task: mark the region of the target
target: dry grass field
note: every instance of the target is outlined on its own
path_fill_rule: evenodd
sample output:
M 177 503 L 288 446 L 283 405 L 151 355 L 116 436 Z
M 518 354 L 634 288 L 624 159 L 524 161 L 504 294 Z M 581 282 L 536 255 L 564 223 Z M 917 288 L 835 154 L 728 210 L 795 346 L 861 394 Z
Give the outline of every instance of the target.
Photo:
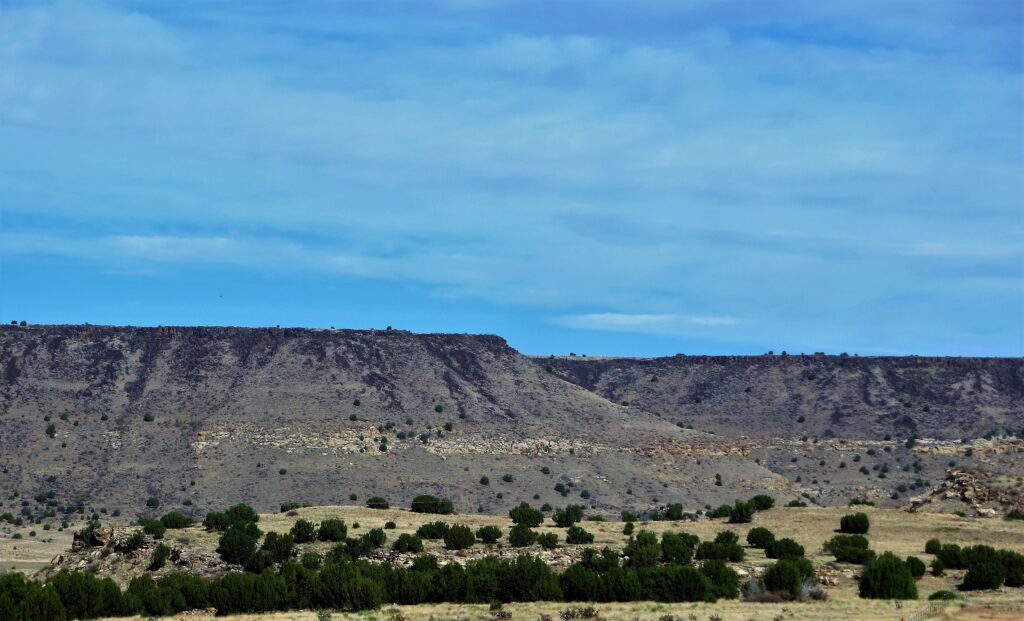
M 954 590 L 964 572 L 950 571 L 941 579 L 927 574 L 919 582 L 920 600 L 903 602 L 863 600 L 856 595 L 857 565 L 830 565 L 833 584 L 825 586 L 828 600 L 771 604 L 723 601 L 712 604 L 697 603 L 667 604 L 648 602 L 595 605 L 602 618 L 610 620 L 659 619 L 669 615 L 680 621 L 817 619 L 861 621 L 939 619 L 965 621 L 1024 619 L 1024 588 L 972 592 L 956 603 L 928 602 L 927 595 L 942 589 Z M 869 536 L 872 549 L 916 556 L 927 562 L 932 558 L 923 552 L 924 542 L 930 538 L 966 545 L 982 543 L 1024 552 L 1024 523 L 992 519 L 962 518 L 946 514 L 916 513 L 862 506 L 872 521 Z M 667 530 L 690 532 L 709 540 L 720 530 L 733 530 L 743 538 L 752 526 L 766 526 L 779 537 L 791 537 L 803 545 L 816 566 L 828 563 L 834 559 L 822 551 L 822 544 L 835 534 L 840 517 L 851 510 L 842 508 L 777 508 L 756 514 L 752 524 L 732 525 L 719 520 L 638 523 L 635 527 L 660 533 Z M 413 532 L 424 522 L 438 520 L 471 526 L 496 525 L 506 533 L 511 521 L 502 517 L 472 514 L 444 516 L 418 514 L 402 509 L 374 510 L 363 507 L 339 506 L 299 508 L 295 515 L 263 514 L 259 523 L 261 530 L 285 532 L 301 517 L 316 522 L 329 517 L 343 518 L 349 525 L 360 524 L 349 536 L 395 521 L 396 529 L 387 531 L 391 541 L 401 533 Z M 486 606 L 446 605 L 386 606 L 379 611 L 358 613 L 332 613 L 332 619 L 489 620 L 493 618 Z M 45 555 L 55 553 L 70 537 L 60 532 L 61 539 L 48 544 L 0 539 L 0 561 L 7 567 L 18 558 L 28 570 Z M 168 540 L 195 550 L 214 553 L 217 535 L 197 527 L 168 532 Z M 622 522 L 583 522 L 583 526 L 595 535 L 595 545 L 621 549 L 626 539 Z M 513 619 L 538 619 L 545 614 L 556 620 L 569 604 L 555 602 L 505 605 Z M 734 567 L 754 573 L 771 563 L 760 550 L 747 549 L 747 559 Z M 260 621 L 317 620 L 316 610 L 258 616 Z M 447 556 L 440 541 L 426 541 L 426 552 Z M 472 550 L 454 554 L 476 556 L 489 551 L 478 543 Z M 537 530 L 565 535 L 563 530 L 550 527 L 550 521 Z M 176 618 L 202 619 L 209 615 L 197 612 Z M 519 553 L 540 553 L 539 547 L 515 550 Z M 303 549 L 326 549 L 329 544 L 311 544 Z

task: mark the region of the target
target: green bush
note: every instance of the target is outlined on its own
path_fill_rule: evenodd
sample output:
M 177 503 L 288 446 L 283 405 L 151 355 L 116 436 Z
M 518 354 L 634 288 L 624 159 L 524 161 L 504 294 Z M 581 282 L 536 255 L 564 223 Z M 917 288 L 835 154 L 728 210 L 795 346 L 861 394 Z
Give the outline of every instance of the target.
M 569 505 L 564 508 L 559 508 L 554 511 L 552 518 L 556 526 L 563 528 L 567 528 L 581 521 L 583 517 L 583 507 L 579 505 Z
M 960 586 L 961 590 L 974 590 L 995 589 L 1000 587 L 1004 583 L 1006 575 L 1005 567 L 999 562 L 984 561 L 972 564 L 968 569 Z
M 301 508 L 301 504 L 297 502 L 288 502 L 280 504 L 280 513 L 285 513 Z
M 775 542 L 775 536 L 771 531 L 763 527 L 754 527 L 747 533 L 746 540 L 751 547 L 764 549 L 771 542 Z
M 854 513 L 842 517 L 840 523 L 840 532 L 852 534 L 865 534 L 869 531 L 870 523 L 868 516 L 864 513 Z
M 225 562 L 233 564 L 244 565 L 256 551 L 256 546 L 260 533 L 254 522 L 241 522 L 229 526 L 220 537 L 217 549 L 218 553 Z
M 769 510 L 774 506 L 775 502 L 774 498 L 768 495 L 760 494 L 762 495 L 757 495 L 751 498 L 749 502 L 753 505 L 755 510 L 759 512 Z
M 805 552 L 804 548 L 794 540 L 789 538 L 774 540 L 765 546 L 765 553 L 768 558 L 776 559 L 793 558 L 803 557 Z
M 689 564 L 693 557 L 696 546 L 700 543 L 697 536 L 686 533 L 675 533 L 667 531 L 662 534 L 661 545 L 661 561 L 665 563 L 676 564 Z
M 317 530 L 313 523 L 304 519 L 298 519 L 293 525 L 290 532 L 296 543 L 307 543 L 312 541 L 316 538 Z
M 305 569 L 312 570 L 317 570 L 321 568 L 323 562 L 323 558 L 318 552 L 305 552 L 301 558 L 301 564 Z
M 510 529 L 508 539 L 510 547 L 525 547 L 533 544 L 536 540 L 537 536 L 536 532 L 524 524 L 516 524 Z
M 490 525 L 486 525 L 479 528 L 476 532 L 477 539 L 486 544 L 495 544 L 502 536 L 502 531 L 498 527 Z
M 729 523 L 748 523 L 752 521 L 755 510 L 755 505 L 751 502 L 747 502 L 736 500 L 728 519 Z
M 622 553 L 626 556 L 626 565 L 634 569 L 653 567 L 659 563 L 662 557 L 662 547 L 659 543 L 656 535 L 650 531 L 642 530 L 634 537 L 630 537 Z
M 282 534 L 275 532 L 268 532 L 265 536 L 261 549 L 268 553 L 273 562 L 277 563 L 281 563 L 289 559 L 294 551 L 295 541 L 291 534 Z
M 622 534 L 627 535 L 632 535 L 634 531 L 635 527 L 634 522 L 626 522 L 622 530 Z
M 700 572 L 706 576 L 710 582 L 713 595 L 720 598 L 733 599 L 737 598 L 739 593 L 739 577 L 738 573 L 727 566 L 722 560 L 705 560 L 700 567 Z
M 763 577 L 764 586 L 767 590 L 776 593 L 787 593 L 789 598 L 797 599 L 801 596 L 804 579 L 799 565 L 791 559 L 782 559 L 767 568 Z
M 169 512 L 161 517 L 160 520 L 167 529 L 179 529 L 186 528 L 192 525 L 193 521 L 190 517 L 184 515 L 178 512 Z
M 945 566 L 941 558 L 936 558 L 932 560 L 930 566 L 931 572 L 933 576 L 940 577 L 944 575 L 945 570 Z
M 390 506 L 387 500 L 379 496 L 375 496 L 368 499 L 366 503 L 366 507 L 374 509 L 388 509 Z
M 914 578 L 919 578 L 923 576 L 926 571 L 926 567 L 925 563 L 915 556 L 908 556 L 906 559 L 907 566 Z
M 397 528 L 396 522 L 392 521 L 386 521 L 383 528 L 386 530 L 393 530 Z
M 558 543 L 558 536 L 554 533 L 545 533 L 538 535 L 537 542 L 543 549 L 553 549 L 557 547 Z
M 861 598 L 880 599 L 917 599 L 917 589 L 914 579 L 906 562 L 890 552 L 885 552 L 867 563 L 863 568 L 859 582 L 859 594 Z
M 258 523 L 260 517 L 255 510 L 250 506 L 244 503 L 240 503 L 229 508 L 225 513 L 228 519 L 231 524 L 246 522 Z
M 951 601 L 956 600 L 959 598 L 957 594 L 951 591 L 947 590 L 941 590 L 935 592 L 928 596 L 928 600 L 937 601 Z
M 402 533 L 392 545 L 392 549 L 401 553 L 420 553 L 423 549 L 423 543 L 421 538 L 415 535 Z
M 567 529 L 566 536 L 566 542 L 569 544 L 591 544 L 594 540 L 593 534 L 578 526 L 571 526 Z
M 167 529 L 167 528 L 160 520 L 150 519 L 141 519 L 137 521 L 143 528 L 143 532 L 154 537 L 156 539 L 162 539 Z
M 1006 586 L 1013 587 L 1019 587 L 1024 586 L 1024 555 L 1018 552 L 1007 550 L 1001 550 L 1000 553 L 1006 573 L 1005 582 Z
M 924 549 L 925 553 L 934 555 L 938 555 L 941 551 L 942 545 L 939 539 L 933 538 L 927 541 Z
M 709 518 L 715 519 L 720 518 L 730 518 L 732 514 L 733 506 L 725 504 L 718 507 L 714 509 L 707 514 Z
M 790 500 L 786 505 L 786 507 L 791 508 L 807 508 L 807 503 L 803 501 L 797 500 Z
M 158 570 L 164 566 L 170 555 L 171 550 L 170 547 L 163 543 L 159 543 L 154 549 L 151 557 L 151 561 L 148 568 L 150 571 L 154 571 Z
M 445 548 L 452 550 L 459 550 L 471 547 L 475 542 L 475 537 L 472 531 L 469 527 L 462 525 L 452 525 L 444 536 Z
M 436 540 L 443 539 L 450 527 L 450 525 L 441 521 L 432 522 L 423 524 L 417 529 L 416 534 L 423 539 L 428 540 Z
M 523 502 L 519 506 L 514 508 L 509 512 L 509 516 L 514 524 L 521 524 L 531 528 L 535 528 L 543 522 L 544 518 L 544 514 L 540 511 Z
M 429 495 L 419 495 L 412 500 L 411 511 L 418 513 L 441 514 L 450 514 L 454 512 L 453 503 L 449 500 Z
M 337 542 L 343 541 L 347 538 L 348 528 L 344 520 L 336 518 L 328 518 L 321 522 L 317 532 L 317 537 L 320 541 Z

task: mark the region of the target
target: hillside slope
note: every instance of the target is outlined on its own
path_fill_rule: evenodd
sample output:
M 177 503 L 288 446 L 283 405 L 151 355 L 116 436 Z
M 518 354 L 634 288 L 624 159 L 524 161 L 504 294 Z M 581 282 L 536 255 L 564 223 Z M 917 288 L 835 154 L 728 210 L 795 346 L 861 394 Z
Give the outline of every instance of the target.
M 614 401 L 701 429 L 729 435 L 785 436 L 806 434 L 829 438 L 881 438 L 886 435 L 954 439 L 977 437 L 993 431 L 1024 431 L 1024 359 L 826 356 L 822 355 L 710 356 L 680 356 L 646 359 L 536 358 L 554 374 Z
M 3 326 L 0 331 L 0 491 L 9 508 L 30 497 L 26 515 L 75 506 L 146 511 L 147 498 L 161 502 L 156 512 L 172 507 L 198 512 L 242 501 L 270 510 L 283 500 L 335 505 L 378 494 L 405 506 L 418 493 L 436 493 L 453 499 L 461 512 L 503 513 L 522 500 L 557 505 L 581 501 L 609 514 L 679 502 L 691 510 L 766 491 L 783 501 L 800 496 L 822 504 L 844 503 L 854 494 L 897 505 L 897 495 L 942 479 L 950 457 L 970 466 L 1020 474 L 1020 453 L 1015 444 L 903 446 L 909 431 L 938 438 L 983 432 L 1021 419 L 1021 362 L 815 358 L 785 360 L 699 358 L 642 360 L 530 359 L 493 336 L 414 334 L 402 331 L 215 328 L 131 328 L 84 326 Z M 862 457 L 874 470 L 861 474 L 853 464 Z M 902 397 L 911 407 L 883 404 Z

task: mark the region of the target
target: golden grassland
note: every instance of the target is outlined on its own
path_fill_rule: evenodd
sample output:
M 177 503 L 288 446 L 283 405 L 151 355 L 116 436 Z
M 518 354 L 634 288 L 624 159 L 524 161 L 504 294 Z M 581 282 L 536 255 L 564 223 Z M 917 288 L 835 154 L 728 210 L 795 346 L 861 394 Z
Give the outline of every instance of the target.
M 670 604 L 642 602 L 595 605 L 604 620 L 658 619 L 669 614 L 680 621 L 720 619 L 724 621 L 807 619 L 849 620 L 853 621 L 946 619 L 952 621 L 1024 619 L 1024 589 L 1003 588 L 997 591 L 972 592 L 956 603 L 927 602 L 927 595 L 942 589 L 954 590 L 964 572 L 950 571 L 940 578 L 926 574 L 919 583 L 920 600 L 901 602 L 859 599 L 856 591 L 857 565 L 837 565 L 836 584 L 824 587 L 828 600 L 769 604 L 729 601 Z M 944 514 L 916 513 L 870 507 L 857 507 L 871 518 L 870 538 L 872 550 L 917 556 L 927 563 L 932 558 L 922 551 L 929 537 L 963 545 L 983 544 L 1024 552 L 1024 523 L 997 519 L 967 518 Z M 810 507 L 806 508 L 777 508 L 756 514 L 751 524 L 732 525 L 720 520 L 636 523 L 637 530 L 691 532 L 706 540 L 723 530 L 737 531 L 742 541 L 750 528 L 763 525 L 780 537 L 789 537 L 804 545 L 808 557 L 817 565 L 834 560 L 821 547 L 834 534 L 841 517 L 855 509 Z M 259 525 L 263 531 L 287 532 L 298 518 L 317 522 L 330 517 L 342 518 L 350 525 L 350 537 L 393 521 L 397 528 L 387 531 L 389 542 L 402 533 L 412 533 L 423 523 L 436 520 L 465 524 L 473 528 L 494 524 L 506 533 L 511 524 L 507 517 L 471 514 L 442 516 L 413 513 L 404 509 L 375 510 L 363 507 L 330 506 L 301 508 L 294 515 L 262 514 Z M 333 612 L 333 619 L 386 621 L 396 617 L 412 620 L 488 620 L 492 617 L 486 606 L 437 604 L 416 606 L 385 606 L 379 611 L 356 613 Z M 6 568 L 16 558 L 28 569 L 32 563 L 44 563 L 67 546 L 70 538 L 66 531 L 50 543 L 0 539 L 0 567 Z M 626 540 L 622 521 L 586 522 L 581 525 L 596 536 L 594 546 L 621 549 Z M 559 620 L 559 612 L 573 605 L 560 602 L 506 604 L 514 619 L 538 619 L 542 613 Z M 167 537 L 195 549 L 214 551 L 218 534 L 194 527 L 168 532 Z M 261 621 L 316 620 L 316 611 L 254 615 Z M 747 549 L 747 559 L 736 566 L 749 569 L 771 564 L 761 550 Z M 426 541 L 426 552 L 441 552 L 442 542 Z M 564 530 L 550 527 L 550 520 L 537 530 L 564 535 Z M 195 613 L 175 618 L 203 619 L 205 614 Z M 327 549 L 329 544 L 313 544 L 312 549 Z M 527 548 L 523 553 L 539 552 L 539 548 Z

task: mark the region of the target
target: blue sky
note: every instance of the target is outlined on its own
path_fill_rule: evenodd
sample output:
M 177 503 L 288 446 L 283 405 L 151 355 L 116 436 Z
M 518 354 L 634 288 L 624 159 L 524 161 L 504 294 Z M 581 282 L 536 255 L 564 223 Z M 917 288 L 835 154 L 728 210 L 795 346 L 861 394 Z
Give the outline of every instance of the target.
M 498 332 L 522 352 L 645 355 L 688 353 L 834 352 L 1021 356 L 1024 352 L 1024 88 L 1021 1 L 824 2 L 443 0 L 350 2 L 27 2 L 0 0 L 0 316 L 37 323 L 173 324 L 398 327 L 419 331 Z

